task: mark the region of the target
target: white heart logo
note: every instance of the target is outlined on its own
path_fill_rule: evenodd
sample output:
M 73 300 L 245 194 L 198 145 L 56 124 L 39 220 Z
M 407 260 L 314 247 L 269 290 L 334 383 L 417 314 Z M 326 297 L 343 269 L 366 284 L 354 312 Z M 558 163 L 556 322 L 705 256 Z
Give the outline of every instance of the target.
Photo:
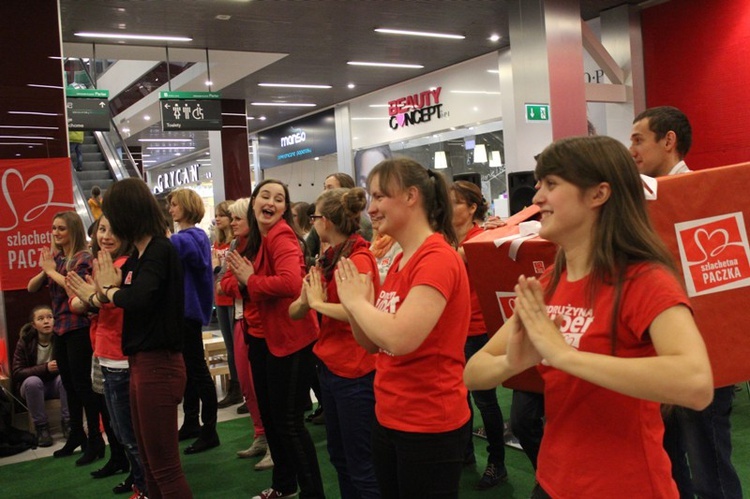
M 43 182 L 47 186 L 46 198 L 45 202 L 29 209 L 23 216 L 23 222 L 29 222 L 34 220 L 43 214 L 48 207 L 61 207 L 71 209 L 75 206 L 67 203 L 60 203 L 52 202 L 54 194 L 54 185 L 51 178 L 47 175 L 39 174 L 35 175 L 26 181 L 18 170 L 12 169 L 7 169 L 3 175 L 1 184 L 3 195 L 12 213 L 14 218 L 12 226 L 0 226 L 0 231 L 7 231 L 15 229 L 19 224 L 18 214 L 10 193 L 8 186 L 8 177 L 13 174 L 20 180 L 23 192 L 33 183 L 37 181 Z

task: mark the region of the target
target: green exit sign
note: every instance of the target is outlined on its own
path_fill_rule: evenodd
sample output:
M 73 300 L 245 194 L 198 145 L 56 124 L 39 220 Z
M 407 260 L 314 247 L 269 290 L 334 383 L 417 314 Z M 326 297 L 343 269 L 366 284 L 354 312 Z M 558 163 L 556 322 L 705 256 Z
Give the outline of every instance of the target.
M 549 105 L 543 104 L 525 104 L 526 116 L 526 122 L 546 122 L 550 120 Z

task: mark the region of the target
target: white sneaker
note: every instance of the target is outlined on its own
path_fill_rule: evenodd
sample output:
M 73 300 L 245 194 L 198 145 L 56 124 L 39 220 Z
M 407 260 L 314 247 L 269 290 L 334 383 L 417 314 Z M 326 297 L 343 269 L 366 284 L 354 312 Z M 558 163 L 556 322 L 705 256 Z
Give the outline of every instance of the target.
M 238 457 L 243 458 L 248 458 L 263 455 L 265 454 L 268 448 L 267 441 L 265 435 L 262 435 L 255 438 L 252 444 L 248 449 L 242 450 L 237 452 Z
M 270 450 L 267 450 L 263 458 L 259 462 L 255 464 L 254 469 L 257 471 L 261 471 L 270 469 L 274 467 L 274 463 L 271 454 Z
M 253 499 L 282 499 L 295 497 L 299 494 L 296 492 L 290 494 L 284 494 L 271 488 L 268 488 L 260 493 L 259 495 L 253 496 Z

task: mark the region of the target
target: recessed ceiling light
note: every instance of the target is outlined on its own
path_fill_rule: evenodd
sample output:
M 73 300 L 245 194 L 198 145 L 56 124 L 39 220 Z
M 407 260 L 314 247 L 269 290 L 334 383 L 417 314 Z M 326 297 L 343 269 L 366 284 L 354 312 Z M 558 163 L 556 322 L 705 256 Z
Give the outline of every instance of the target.
M 253 120 L 256 118 L 253 116 L 247 116 L 247 120 Z
M 416 69 L 420 69 L 425 67 L 423 65 L 413 64 L 386 63 L 382 62 L 374 62 L 352 61 L 348 61 L 347 64 L 350 65 L 360 66 L 381 67 L 403 68 Z
M 194 150 L 195 148 L 196 147 L 188 146 L 150 146 L 146 148 L 152 150 Z
M 461 94 L 471 94 L 492 95 L 501 95 L 501 92 L 490 91 L 472 90 L 451 90 L 450 93 Z
M 215 19 L 222 21 L 226 21 L 231 19 L 231 15 L 224 15 L 220 14 L 215 16 Z
M 499 70 L 491 69 L 490 69 L 486 71 L 489 73 L 495 74 L 499 74 Z
M 357 86 L 353 83 L 350 83 L 346 86 L 350 89 L 352 89 L 356 87 Z
M 493 42 L 495 42 L 499 41 L 501 37 L 500 36 L 496 34 L 492 34 L 488 39 Z
M 47 126 L 43 126 L 21 125 L 0 125 L 0 128 L 23 129 L 36 129 L 55 130 L 59 129 L 59 127 Z
M 299 103 L 277 102 L 252 102 L 251 105 L 256 106 L 267 106 L 290 107 L 314 107 L 317 105 L 313 103 Z M 265 119 L 263 116 L 261 119 Z
M 80 37 L 114 39 L 123 40 L 123 39 L 132 40 L 168 41 L 180 41 L 187 42 L 192 41 L 193 38 L 176 36 L 150 35 L 124 34 L 120 33 L 81 32 L 78 32 L 73 34 Z
M 27 84 L 27 86 L 32 87 L 40 88 L 57 89 L 62 89 L 65 87 L 53 85 L 37 84 Z
M 137 140 L 140 142 L 192 142 L 193 139 L 185 138 L 170 138 L 167 137 L 163 138 L 143 138 Z
M 465 35 L 448 34 L 444 33 L 428 32 L 415 31 L 407 30 L 403 30 L 384 28 L 377 28 L 373 30 L 380 33 L 388 34 L 405 35 L 409 36 L 432 37 L 438 38 L 457 39 L 465 39 Z
M 143 118 L 146 121 L 150 121 L 151 117 L 148 115 L 144 115 Z
M 30 111 L 8 111 L 8 114 L 32 115 L 45 116 L 58 116 L 61 114 L 57 113 L 38 112 Z
M 208 80 L 206 82 L 205 80 L 205 84 L 206 86 L 210 86 L 214 83 L 212 81 Z
M 296 84 L 274 83 L 259 83 L 258 86 L 265 87 L 271 87 L 294 88 L 298 88 L 321 89 L 329 89 L 333 87 L 331 85 L 319 84 Z

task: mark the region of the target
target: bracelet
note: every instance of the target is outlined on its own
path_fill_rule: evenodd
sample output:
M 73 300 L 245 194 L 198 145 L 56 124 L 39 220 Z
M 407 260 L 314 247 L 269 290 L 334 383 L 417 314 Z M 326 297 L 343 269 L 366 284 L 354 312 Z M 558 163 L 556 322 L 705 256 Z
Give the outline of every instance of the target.
M 100 303 L 104 304 L 105 303 L 109 303 L 110 301 L 105 292 L 104 296 L 98 293 L 97 292 L 96 296 Z
M 93 300 L 96 295 L 96 292 L 93 292 L 88 298 L 88 304 L 93 308 L 97 308 Z
M 113 284 L 111 285 L 102 286 L 102 288 L 105 292 L 112 288 L 119 288 L 119 286 Z

